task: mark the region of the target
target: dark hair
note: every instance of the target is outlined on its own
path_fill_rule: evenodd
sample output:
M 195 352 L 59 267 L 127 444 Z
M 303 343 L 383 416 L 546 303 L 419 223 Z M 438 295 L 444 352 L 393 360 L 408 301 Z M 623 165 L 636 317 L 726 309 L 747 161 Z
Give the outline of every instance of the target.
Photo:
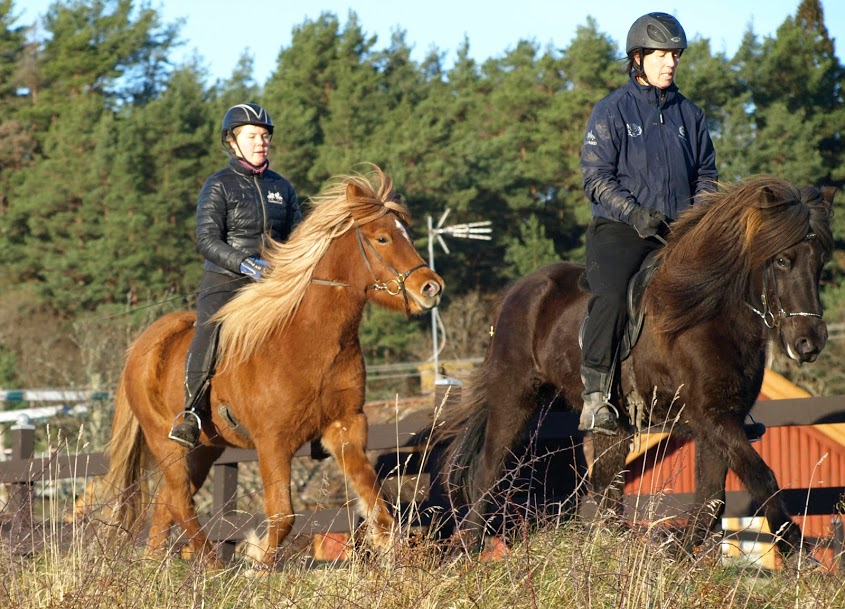
M 625 73 L 629 75 L 633 73 L 637 77 L 645 78 L 644 70 L 642 68 L 642 63 L 645 56 L 654 52 L 660 49 L 645 48 L 640 49 L 633 49 L 628 55 L 625 65 Z M 636 53 L 640 55 L 640 60 L 638 64 L 634 57 Z M 677 52 L 679 57 L 683 54 L 683 49 L 679 49 Z

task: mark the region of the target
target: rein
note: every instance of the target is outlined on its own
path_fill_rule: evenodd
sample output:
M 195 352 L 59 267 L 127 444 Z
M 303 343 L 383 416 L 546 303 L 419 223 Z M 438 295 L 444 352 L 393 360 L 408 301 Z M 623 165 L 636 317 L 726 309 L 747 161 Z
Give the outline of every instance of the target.
M 762 310 L 759 310 L 749 303 L 745 303 L 750 309 L 762 319 L 765 326 L 770 329 L 774 329 L 783 321 L 792 317 L 813 317 L 821 319 L 823 314 L 802 311 L 794 312 L 788 312 L 784 310 L 778 293 L 775 272 L 771 260 L 767 263 L 763 278 L 763 283 L 761 296 Z M 768 283 L 768 278 L 771 273 L 772 280 L 774 308 L 770 306 Z M 810 232 L 804 239 L 805 241 L 814 239 L 816 235 Z
M 401 294 L 404 300 L 405 312 L 409 311 L 409 298 L 405 284 L 406 279 L 415 271 L 424 268 L 428 268 L 428 264 L 422 263 L 403 273 L 399 272 L 386 262 L 356 224 L 355 226 L 356 238 L 359 247 L 359 251 L 375 283 L 366 287 L 365 290 L 385 291 L 392 296 L 397 296 Z M 396 277 L 383 281 L 379 279 L 369 259 L 367 249 L 371 252 L 380 263 L 391 273 Z M 312 279 L 311 283 L 335 287 L 352 287 L 348 284 L 336 281 L 316 279 Z

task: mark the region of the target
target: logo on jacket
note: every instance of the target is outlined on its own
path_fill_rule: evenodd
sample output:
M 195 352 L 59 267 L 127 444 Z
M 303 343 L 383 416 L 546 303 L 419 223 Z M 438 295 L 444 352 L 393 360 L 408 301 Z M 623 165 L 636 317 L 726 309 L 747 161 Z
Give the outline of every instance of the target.
M 592 131 L 588 131 L 585 138 L 584 144 L 587 145 L 596 146 L 597 144 L 597 139 L 593 132 Z
M 680 126 L 678 130 L 679 132 L 679 137 L 683 139 L 686 139 L 686 132 L 684 126 Z
M 269 193 L 267 199 L 269 203 L 284 204 L 284 199 L 280 193 L 274 191 Z
M 642 126 L 635 124 L 626 123 L 627 132 L 630 138 L 641 136 L 643 132 Z

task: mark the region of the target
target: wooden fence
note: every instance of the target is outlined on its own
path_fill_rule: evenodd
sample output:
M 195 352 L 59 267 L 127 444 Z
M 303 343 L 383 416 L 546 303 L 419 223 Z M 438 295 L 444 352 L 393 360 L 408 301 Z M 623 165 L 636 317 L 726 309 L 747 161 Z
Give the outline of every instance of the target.
M 370 426 L 368 449 L 377 451 L 376 464 L 380 477 L 395 476 L 398 471 L 421 490 L 414 506 L 418 525 L 426 527 L 431 512 L 449 512 L 449 505 L 439 484 L 429 484 L 438 468 L 438 451 L 434 450 L 422 459 L 420 448 L 427 440 L 424 433 L 429 417 L 420 412 L 395 423 Z M 33 484 L 41 480 L 57 480 L 101 476 L 107 471 L 107 458 L 101 453 L 58 454 L 34 459 L 34 426 L 25 424 L 12 427 L 12 459 L 0 463 L 0 484 L 8 485 L 10 499 L 5 509 L 7 527 L 14 515 L 31 513 Z M 222 557 L 228 558 L 247 530 L 260 527 L 265 517 L 260 514 L 246 514 L 236 509 L 239 485 L 239 464 L 256 461 L 256 451 L 228 448 L 213 466 L 213 506 L 210 515 L 205 516 L 205 528 L 212 540 L 220 544 Z M 760 401 L 754 409 L 755 418 L 769 427 L 845 423 L 845 396 Z M 842 485 L 822 488 L 784 490 L 783 495 L 793 515 L 829 514 L 834 516 L 845 492 L 845 479 Z M 306 535 L 349 532 L 361 523 L 346 507 L 317 510 L 297 517 L 294 533 Z M 565 440 L 572 445 L 580 445 L 581 432 L 577 431 L 577 418 L 573 413 L 552 411 L 544 419 L 536 437 L 548 441 Z M 746 492 L 728 492 L 724 517 L 752 516 L 757 509 Z M 692 503 L 693 494 L 679 493 L 660 498 L 668 509 L 681 511 Z M 460 386 L 447 387 L 438 386 L 432 405 L 446 402 L 446 408 L 460 396 Z M 305 446 L 296 454 L 296 458 L 313 459 L 311 446 Z

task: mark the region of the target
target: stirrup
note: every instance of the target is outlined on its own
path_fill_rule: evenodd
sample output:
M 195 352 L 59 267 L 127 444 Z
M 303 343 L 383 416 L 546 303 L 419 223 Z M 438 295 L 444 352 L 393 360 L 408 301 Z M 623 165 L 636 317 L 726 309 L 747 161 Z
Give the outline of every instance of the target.
M 608 435 L 615 435 L 619 428 L 619 423 L 620 417 L 619 412 L 615 406 L 606 399 L 598 409 L 590 413 L 591 418 L 590 425 L 585 429 L 579 429 L 583 431 Z M 596 427 L 596 414 L 599 413 L 603 409 L 607 409 L 613 416 L 614 428 L 613 430 L 603 427 Z
M 746 416 L 751 420 L 751 423 L 744 423 L 743 427 L 746 437 L 750 443 L 755 443 L 761 441 L 764 434 L 766 433 L 767 429 L 765 424 L 757 422 L 750 413 Z
M 184 420 L 191 416 L 196 420 L 197 434 L 198 439 L 202 429 L 202 422 L 200 416 L 193 410 L 184 410 L 175 417 L 171 425 L 171 429 L 168 434 L 168 438 L 189 449 L 193 449 L 197 445 L 186 442 L 183 438 L 174 435 L 173 432 L 177 426 L 177 422 L 180 418 Z

